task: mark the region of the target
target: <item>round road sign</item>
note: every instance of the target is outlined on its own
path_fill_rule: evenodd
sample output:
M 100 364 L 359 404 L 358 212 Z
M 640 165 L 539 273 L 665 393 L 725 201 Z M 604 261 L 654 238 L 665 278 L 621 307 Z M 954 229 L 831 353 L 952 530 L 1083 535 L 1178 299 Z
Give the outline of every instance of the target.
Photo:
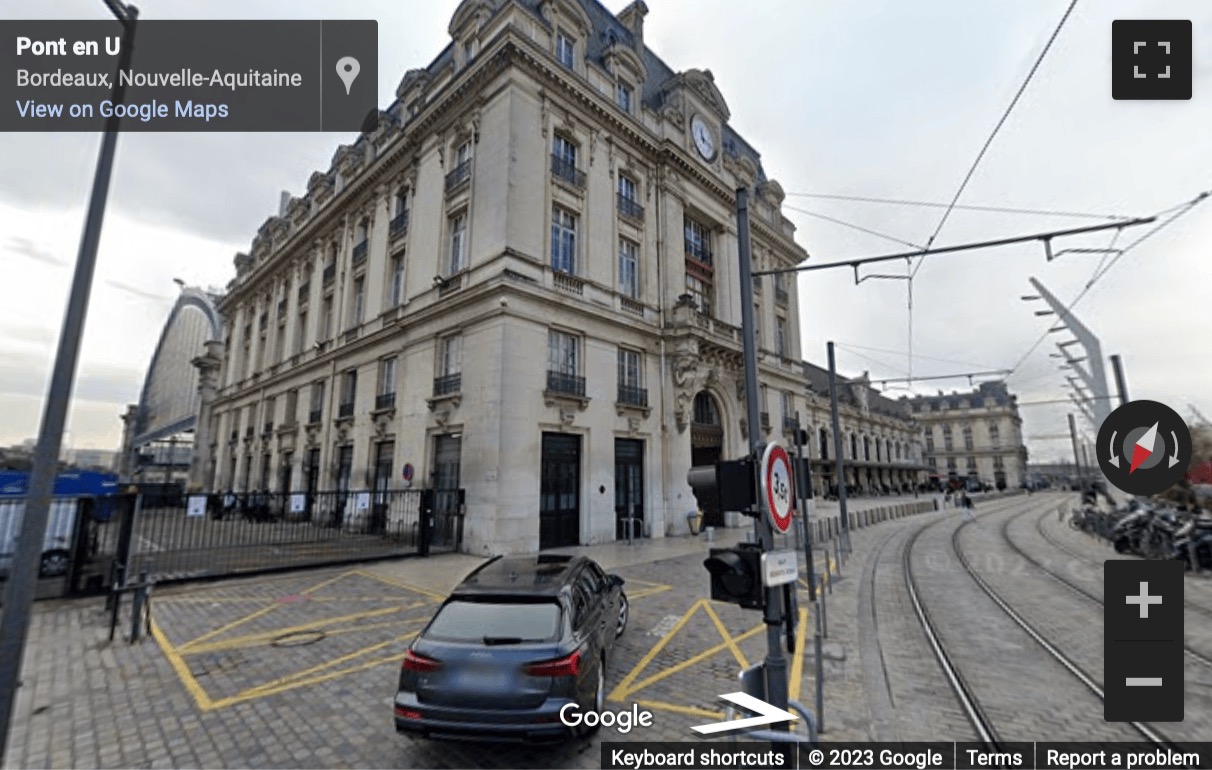
M 761 488 L 767 512 L 776 531 L 785 534 L 790 529 L 794 506 L 792 466 L 790 458 L 785 449 L 778 444 L 772 443 L 767 445 L 763 455 L 760 474 Z
M 405 481 L 412 481 L 414 474 L 414 466 L 410 463 L 405 463 L 402 469 L 402 476 Z

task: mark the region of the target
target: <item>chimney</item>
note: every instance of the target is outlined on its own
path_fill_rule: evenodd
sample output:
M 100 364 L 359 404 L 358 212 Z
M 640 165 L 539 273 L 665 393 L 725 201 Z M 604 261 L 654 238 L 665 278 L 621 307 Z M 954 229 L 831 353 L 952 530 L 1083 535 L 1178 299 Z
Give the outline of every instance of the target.
M 286 217 L 290 203 L 293 197 L 289 191 L 282 191 L 280 195 L 279 217 Z
M 636 51 L 642 58 L 644 54 L 643 31 L 643 20 L 648 12 L 648 8 L 642 0 L 635 0 L 618 14 L 619 21 L 632 33 Z

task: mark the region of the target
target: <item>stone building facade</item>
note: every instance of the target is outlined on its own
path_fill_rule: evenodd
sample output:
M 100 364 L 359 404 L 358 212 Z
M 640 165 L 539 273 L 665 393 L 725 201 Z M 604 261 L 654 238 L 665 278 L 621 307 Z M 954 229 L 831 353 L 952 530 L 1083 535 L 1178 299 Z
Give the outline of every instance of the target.
M 985 382 L 971 392 L 942 394 L 905 399 L 922 428 L 925 458 L 929 473 L 943 481 L 973 478 L 982 482 L 1013 489 L 1027 481 L 1027 454 L 1016 397 L 1009 392 L 1004 382 Z
M 623 535 L 623 519 L 638 518 L 645 537 L 684 533 L 695 502 L 685 477 L 690 466 L 742 455 L 747 447 L 741 353 L 735 189 L 749 187 L 754 269 L 790 268 L 808 258 L 782 208 L 783 188 L 766 175 L 757 152 L 732 128 L 727 104 L 708 70 L 671 71 L 644 43 L 645 3 L 634 2 L 615 17 L 594 0 L 465 0 L 451 18 L 451 43 L 428 67 L 407 72 L 375 129 L 336 151 L 330 169 L 314 172 L 302 197 L 284 196 L 280 211 L 262 225 L 220 304 L 228 335 L 194 361 L 203 375 L 199 481 L 211 490 L 377 490 L 401 488 L 403 466 L 415 468 L 413 486 L 465 490 L 464 551 L 496 553 L 615 540 Z M 756 280 L 764 434 L 781 438 L 801 411 L 807 423 L 827 425 L 819 392 L 809 392 L 800 350 L 799 297 L 790 276 Z M 917 433 L 859 405 L 854 416 L 905 448 Z

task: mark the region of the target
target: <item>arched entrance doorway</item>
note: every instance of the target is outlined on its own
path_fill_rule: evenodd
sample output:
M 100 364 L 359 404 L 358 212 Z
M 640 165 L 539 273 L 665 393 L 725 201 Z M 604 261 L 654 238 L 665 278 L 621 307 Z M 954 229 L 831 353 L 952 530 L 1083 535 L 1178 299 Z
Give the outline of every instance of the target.
M 694 398 L 691 430 L 692 466 L 713 465 L 722 459 L 723 429 L 719 408 L 713 396 L 706 391 L 700 391 Z M 703 526 L 724 526 L 723 513 L 713 506 L 703 506 Z

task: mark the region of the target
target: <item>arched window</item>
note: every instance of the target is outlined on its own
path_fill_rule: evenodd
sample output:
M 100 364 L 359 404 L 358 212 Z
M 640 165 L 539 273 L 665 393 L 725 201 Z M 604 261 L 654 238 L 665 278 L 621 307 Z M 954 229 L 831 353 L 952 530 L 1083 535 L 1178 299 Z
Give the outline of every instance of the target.
M 719 413 L 714 400 L 711 395 L 704 391 L 699 393 L 695 396 L 693 409 L 694 411 L 694 422 L 703 425 L 708 425 L 717 426 L 721 424 Z

